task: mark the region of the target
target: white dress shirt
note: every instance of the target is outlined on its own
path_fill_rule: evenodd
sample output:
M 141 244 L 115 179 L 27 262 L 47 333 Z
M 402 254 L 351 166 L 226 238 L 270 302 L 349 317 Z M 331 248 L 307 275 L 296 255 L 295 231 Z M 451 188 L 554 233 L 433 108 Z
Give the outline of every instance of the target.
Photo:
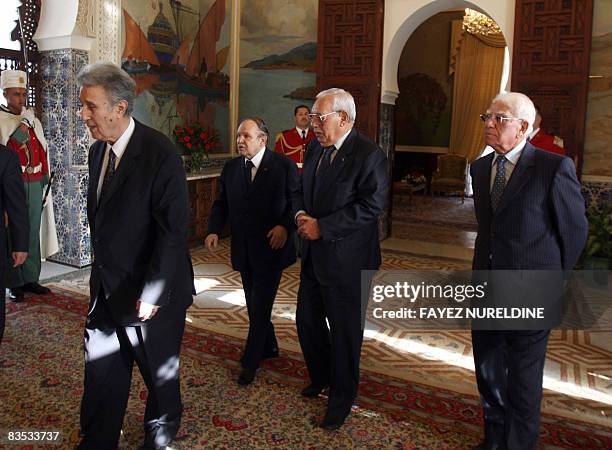
M 113 151 L 116 157 L 115 170 L 117 168 L 133 133 L 135 128 L 135 123 L 132 117 L 130 117 L 130 121 L 128 126 L 124 132 L 116 142 L 111 147 L 111 143 L 107 143 L 100 173 L 97 191 L 97 199 L 99 200 L 101 190 L 109 159 L 109 154 L 108 149 L 110 146 L 110 151 Z
M 507 160 L 505 164 L 505 182 L 506 186 L 519 159 L 526 142 L 526 139 L 523 139 L 519 144 L 510 151 L 504 155 Z M 500 155 L 496 153 L 492 161 L 492 165 L 490 181 L 490 190 L 492 189 L 497 171 L 497 159 Z
M 255 178 L 258 168 L 260 165 L 264 155 L 265 151 L 265 147 L 262 147 L 258 152 L 257 154 L 253 156 L 250 160 L 253 164 L 255 166 L 251 168 L 251 182 Z M 246 160 L 250 159 L 245 157 L 244 164 L 246 164 Z

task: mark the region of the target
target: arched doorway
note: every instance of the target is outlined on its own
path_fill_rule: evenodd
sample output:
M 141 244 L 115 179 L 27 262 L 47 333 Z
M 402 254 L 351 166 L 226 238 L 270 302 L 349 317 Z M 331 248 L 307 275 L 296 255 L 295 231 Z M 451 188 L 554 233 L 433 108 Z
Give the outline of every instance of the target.
M 392 215 L 392 238 L 387 244 L 413 253 L 471 260 L 476 231 L 476 224 L 470 199 L 463 200 L 463 194 L 468 183 L 465 176 L 467 163 L 477 157 L 482 149 L 482 128 L 477 116 L 486 109 L 492 97 L 506 86 L 509 62 L 505 39 L 498 25 L 489 17 L 475 10 L 464 10 L 463 6 L 483 6 L 465 2 L 437 2 L 430 3 L 406 18 L 394 37 L 404 34 L 407 26 L 412 31 L 405 41 L 397 61 L 396 73 L 397 95 L 394 108 L 394 137 Z M 435 182 L 435 191 L 441 195 L 431 197 L 425 194 L 432 191 L 432 177 Z M 460 7 L 437 11 L 450 3 Z M 439 162 L 445 170 L 434 174 Z M 420 24 L 415 24 L 415 17 L 421 18 Z M 387 101 L 392 100 L 387 88 Z M 393 55 L 388 55 L 387 64 Z

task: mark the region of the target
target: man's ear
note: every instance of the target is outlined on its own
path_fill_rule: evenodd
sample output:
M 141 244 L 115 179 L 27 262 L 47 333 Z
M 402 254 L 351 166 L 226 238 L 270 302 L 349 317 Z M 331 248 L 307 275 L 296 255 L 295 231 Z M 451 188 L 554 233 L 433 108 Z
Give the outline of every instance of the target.
M 120 100 L 116 105 L 118 115 L 121 117 L 125 116 L 126 110 L 127 112 L 128 102 L 125 100 Z

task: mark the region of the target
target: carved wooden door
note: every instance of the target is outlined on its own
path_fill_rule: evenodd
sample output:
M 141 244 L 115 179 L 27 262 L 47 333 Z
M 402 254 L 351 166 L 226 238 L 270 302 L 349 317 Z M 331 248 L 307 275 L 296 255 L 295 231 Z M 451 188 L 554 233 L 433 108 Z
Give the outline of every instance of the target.
M 543 118 L 543 127 L 547 131 L 563 138 L 567 154 L 578 162 L 578 174 L 581 170 L 584 140 L 593 8 L 593 0 L 516 0 L 516 6 L 512 79 L 512 90 L 522 92 L 529 96 L 541 109 Z
M 384 0 L 319 0 L 317 72 L 317 90 L 321 90 L 333 87 L 343 88 L 351 93 L 355 99 L 357 110 L 356 127 L 376 142 L 378 137 L 381 81 L 383 13 Z

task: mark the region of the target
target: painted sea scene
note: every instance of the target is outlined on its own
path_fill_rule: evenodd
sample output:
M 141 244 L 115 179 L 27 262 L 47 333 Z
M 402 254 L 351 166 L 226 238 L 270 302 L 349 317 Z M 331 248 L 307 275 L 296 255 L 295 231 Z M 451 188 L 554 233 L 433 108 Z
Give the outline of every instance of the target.
M 139 121 L 161 131 L 174 140 L 172 133 L 176 125 L 197 124 L 218 134 L 220 139 L 219 145 L 212 149 L 210 153 L 224 153 L 229 151 L 229 113 L 230 71 L 228 60 L 230 45 L 230 0 L 123 0 L 123 38 L 122 67 L 135 79 L 137 86 L 137 96 L 133 115 Z
M 242 11 L 240 33 L 240 67 L 239 118 L 253 115 L 262 117 L 267 123 L 271 133 L 271 148 L 276 134 L 293 126 L 294 107 L 302 103 L 310 106 L 314 102 L 316 78 L 316 47 L 318 2 L 314 0 L 306 0 L 300 3 L 289 4 L 284 0 L 241 0 Z

